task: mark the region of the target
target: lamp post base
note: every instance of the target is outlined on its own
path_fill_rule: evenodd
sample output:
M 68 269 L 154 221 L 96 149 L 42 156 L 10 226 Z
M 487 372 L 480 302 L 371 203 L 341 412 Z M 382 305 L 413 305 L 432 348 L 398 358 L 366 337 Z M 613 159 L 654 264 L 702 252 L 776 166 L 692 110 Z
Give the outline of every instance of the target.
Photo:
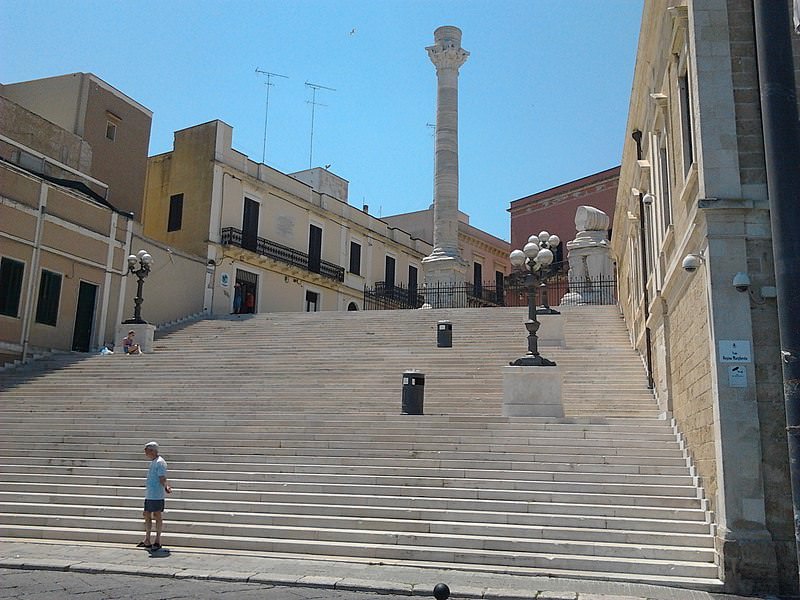
M 510 366 L 557 366 L 555 362 L 538 355 L 528 354 L 509 363 Z

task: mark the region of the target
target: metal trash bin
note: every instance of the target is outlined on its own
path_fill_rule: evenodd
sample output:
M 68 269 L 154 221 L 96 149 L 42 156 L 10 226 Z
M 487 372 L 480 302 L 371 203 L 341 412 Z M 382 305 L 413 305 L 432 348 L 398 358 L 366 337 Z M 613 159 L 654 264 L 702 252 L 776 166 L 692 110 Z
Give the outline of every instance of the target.
M 411 370 L 403 372 L 402 387 L 402 414 L 415 415 L 423 415 L 425 374 L 417 370 Z
M 442 321 L 438 321 L 437 326 L 437 347 L 442 348 L 448 348 L 452 347 L 452 322 L 444 320 Z

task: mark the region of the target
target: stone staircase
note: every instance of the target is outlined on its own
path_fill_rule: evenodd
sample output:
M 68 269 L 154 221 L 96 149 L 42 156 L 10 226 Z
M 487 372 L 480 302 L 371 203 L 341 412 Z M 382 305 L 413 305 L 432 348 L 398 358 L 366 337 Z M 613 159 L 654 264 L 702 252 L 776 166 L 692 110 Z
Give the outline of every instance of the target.
M 564 376 L 565 419 L 502 417 L 502 366 L 525 352 L 524 309 L 498 309 L 264 314 L 199 321 L 156 340 L 155 353 L 141 356 L 56 355 L 0 376 L 0 536 L 135 543 L 139 538 L 145 467 L 142 445 L 157 438 L 169 463 L 174 492 L 167 502 L 165 544 L 170 545 L 461 568 L 656 583 L 711 590 L 720 589 L 710 514 L 674 428 L 660 413 L 647 387 L 642 367 L 615 307 L 575 307 L 564 310 L 564 345 L 540 344 L 541 353 L 557 362 Z M 426 373 L 425 416 L 400 415 L 402 372 L 413 367 Z M 436 322 L 442 318 L 453 322 L 453 348 L 436 348 Z

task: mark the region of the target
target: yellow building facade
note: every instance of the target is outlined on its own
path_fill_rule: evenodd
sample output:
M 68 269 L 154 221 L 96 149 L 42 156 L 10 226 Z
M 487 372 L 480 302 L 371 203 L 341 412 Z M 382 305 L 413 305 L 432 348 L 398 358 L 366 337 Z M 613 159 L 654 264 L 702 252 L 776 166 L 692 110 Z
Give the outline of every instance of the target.
M 415 285 L 421 271 L 421 259 L 431 251 L 431 245 L 347 203 L 347 181 L 321 168 L 288 175 L 251 159 L 232 148 L 233 129 L 219 120 L 175 132 L 173 151 L 149 158 L 144 217 L 144 234 L 177 249 L 207 257 L 207 275 L 204 304 L 212 314 L 363 309 L 364 288 L 382 280 Z

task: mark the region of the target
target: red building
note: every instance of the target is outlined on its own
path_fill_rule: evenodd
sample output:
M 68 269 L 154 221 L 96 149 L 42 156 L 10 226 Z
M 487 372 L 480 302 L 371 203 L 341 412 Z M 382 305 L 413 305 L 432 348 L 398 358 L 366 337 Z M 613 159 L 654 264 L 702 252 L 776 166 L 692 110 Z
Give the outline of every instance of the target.
M 577 232 L 574 223 L 576 211 L 579 206 L 585 205 L 598 208 L 613 218 L 620 171 L 619 166 L 528 196 L 512 201 L 509 210 L 511 214 L 511 248 L 520 249 L 525 245 L 529 236 L 545 230 L 560 237 L 563 242 L 556 259 L 566 260 L 566 252 L 562 245 L 575 238 Z

